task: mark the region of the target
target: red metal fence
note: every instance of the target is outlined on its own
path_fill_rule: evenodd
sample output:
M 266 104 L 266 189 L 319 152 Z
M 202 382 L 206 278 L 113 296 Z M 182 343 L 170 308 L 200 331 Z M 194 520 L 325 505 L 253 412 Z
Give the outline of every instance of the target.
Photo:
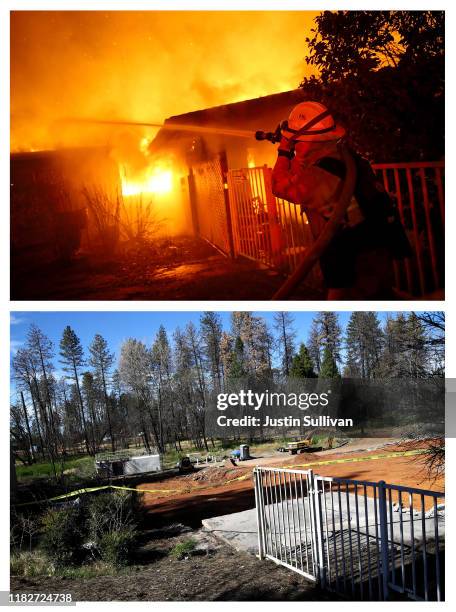
M 394 263 L 396 289 L 410 295 L 423 296 L 442 289 L 444 284 L 444 193 L 443 184 L 444 162 L 420 162 L 397 164 L 374 164 L 374 170 L 382 176 L 385 187 L 396 203 L 403 224 L 413 250 L 413 256 L 402 262 Z M 274 197 L 271 186 L 271 169 L 265 167 L 228 170 L 227 177 L 233 238 L 234 255 L 242 255 L 290 274 L 297 265 L 313 241 L 307 219 L 298 206 Z M 318 281 L 319 269 L 315 268 L 309 281 Z
M 444 288 L 444 222 L 445 218 L 444 193 L 444 162 L 420 162 L 418 163 L 384 164 L 373 165 L 377 174 L 382 176 L 385 188 L 396 202 L 399 213 L 413 250 L 413 256 L 403 262 L 395 262 L 396 287 L 410 294 L 422 296 Z

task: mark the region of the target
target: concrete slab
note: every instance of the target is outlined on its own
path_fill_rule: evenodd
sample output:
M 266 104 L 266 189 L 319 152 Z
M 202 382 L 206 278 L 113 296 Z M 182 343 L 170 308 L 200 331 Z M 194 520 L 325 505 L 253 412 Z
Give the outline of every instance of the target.
M 375 518 L 378 513 L 378 503 L 372 498 L 358 495 L 358 505 L 354 494 L 342 495 L 339 504 L 339 496 L 327 494 L 321 496 L 323 534 L 326 542 L 349 540 L 364 542 L 369 546 L 375 545 L 380 532 L 375 529 Z M 266 504 L 265 515 L 269 546 L 273 552 L 276 547 L 295 552 L 310 549 L 312 541 L 309 498 L 304 498 Z M 412 517 L 409 511 L 395 512 L 388 516 L 388 539 L 400 547 L 401 538 L 405 546 L 412 546 L 412 541 L 417 551 L 425 539 L 427 546 L 434 541 L 437 526 L 440 546 L 444 543 L 445 531 L 445 519 L 443 510 L 437 513 L 436 521 L 432 510 L 423 518 L 420 512 L 415 512 Z M 203 526 L 236 549 L 254 554 L 258 554 L 257 518 L 256 509 L 203 520 Z
M 239 551 L 245 551 L 255 555 L 258 553 L 258 538 L 256 512 L 255 508 L 247 511 L 205 519 L 202 522 L 204 528 Z

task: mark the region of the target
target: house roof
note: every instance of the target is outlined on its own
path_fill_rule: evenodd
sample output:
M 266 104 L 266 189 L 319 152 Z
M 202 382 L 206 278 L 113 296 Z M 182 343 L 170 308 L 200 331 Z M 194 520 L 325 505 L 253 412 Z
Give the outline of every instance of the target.
M 175 124 L 204 127 L 214 127 L 225 128 L 229 130 L 238 129 L 255 131 L 260 130 L 273 131 L 280 122 L 287 117 L 291 109 L 297 104 L 307 98 L 306 93 L 301 89 L 297 89 L 266 96 L 229 104 L 208 108 L 170 117 L 165 122 L 166 127 Z M 180 149 L 187 147 L 196 136 L 202 136 L 199 132 L 173 130 L 168 127 L 159 131 L 151 145 L 151 151 L 165 150 L 169 148 Z M 203 134 L 205 139 L 220 139 L 220 137 Z

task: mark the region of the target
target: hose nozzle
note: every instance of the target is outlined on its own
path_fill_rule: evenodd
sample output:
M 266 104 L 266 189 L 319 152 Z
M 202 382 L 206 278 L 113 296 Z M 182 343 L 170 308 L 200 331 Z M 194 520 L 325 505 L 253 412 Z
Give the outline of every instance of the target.
M 263 140 L 267 140 L 274 144 L 275 143 L 281 141 L 281 124 L 279 124 L 274 132 L 267 132 L 260 130 L 255 132 L 255 136 L 256 140 L 262 141 Z

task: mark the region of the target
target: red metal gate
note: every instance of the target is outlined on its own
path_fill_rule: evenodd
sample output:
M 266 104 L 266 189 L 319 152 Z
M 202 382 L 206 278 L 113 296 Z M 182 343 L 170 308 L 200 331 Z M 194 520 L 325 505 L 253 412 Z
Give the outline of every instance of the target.
M 306 216 L 302 214 L 299 208 L 287 201 L 275 197 L 272 192 L 271 179 L 272 169 L 265 167 L 230 170 L 228 174 L 228 187 L 230 200 L 234 247 L 235 253 L 261 262 L 289 273 L 294 269 L 312 242 L 312 237 Z
M 397 164 L 378 164 L 373 166 L 376 173 L 381 173 L 385 187 L 396 202 L 401 219 L 413 250 L 412 257 L 394 264 L 396 289 L 406 295 L 422 296 L 442 289 L 444 282 L 444 193 L 443 184 L 444 162 L 420 162 Z M 301 214 L 300 207 L 273 196 L 271 184 L 272 169 L 265 167 L 230 170 L 227 175 L 232 225 L 234 255 L 241 255 L 288 273 L 293 271 L 311 244 L 312 238 L 306 215 Z M 318 267 L 315 267 L 309 281 L 315 283 L 321 278 Z
M 193 221 L 195 232 L 225 254 L 233 256 L 230 213 L 225 181 L 226 168 L 226 157 L 221 154 L 208 161 L 200 163 L 191 168 L 189 178 L 189 187 Z

